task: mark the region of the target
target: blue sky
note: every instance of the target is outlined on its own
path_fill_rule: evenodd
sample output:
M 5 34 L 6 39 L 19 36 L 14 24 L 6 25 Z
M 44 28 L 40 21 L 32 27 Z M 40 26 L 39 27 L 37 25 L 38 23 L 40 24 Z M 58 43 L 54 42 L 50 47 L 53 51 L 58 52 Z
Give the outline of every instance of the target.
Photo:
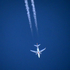
M 31 4 L 30 0 L 28 0 L 30 9 L 30 12 L 33 29 L 33 37 L 31 33 L 31 32 L 27 15 L 27 12 L 26 12 L 24 0 L 0 0 L 0 70 L 69 70 L 70 68 L 70 58 L 69 54 L 70 48 L 70 20 L 69 13 L 70 15 L 69 1 L 67 0 L 34 0 L 36 9 L 37 17 L 38 30 L 38 34 L 37 34 L 34 21 L 32 10 Z M 39 59 L 35 54 L 30 52 L 31 48 L 32 50 L 36 50 L 36 47 L 33 45 L 37 43 L 41 43 L 40 50 L 44 48 L 44 47 L 48 48 L 41 54 L 41 58 Z

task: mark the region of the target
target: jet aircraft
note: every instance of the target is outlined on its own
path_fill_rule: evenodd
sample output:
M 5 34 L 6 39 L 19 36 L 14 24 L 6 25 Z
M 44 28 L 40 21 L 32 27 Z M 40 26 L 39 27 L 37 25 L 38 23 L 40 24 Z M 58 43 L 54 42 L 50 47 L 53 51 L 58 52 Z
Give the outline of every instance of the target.
M 41 50 L 39 50 L 39 46 L 42 45 L 37 43 L 38 44 L 33 46 L 37 47 L 37 51 L 31 50 L 30 51 L 37 54 L 38 56 L 38 58 L 40 58 L 40 54 L 47 48 L 45 48 Z

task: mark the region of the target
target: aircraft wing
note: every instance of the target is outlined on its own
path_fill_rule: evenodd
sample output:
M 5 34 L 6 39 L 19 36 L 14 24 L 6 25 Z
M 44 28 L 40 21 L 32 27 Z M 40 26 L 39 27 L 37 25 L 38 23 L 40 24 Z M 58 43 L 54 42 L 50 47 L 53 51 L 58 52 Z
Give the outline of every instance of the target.
M 40 53 L 44 51 L 46 48 L 45 48 L 41 50 L 40 49 Z
M 37 51 L 29 50 L 32 52 L 37 54 Z

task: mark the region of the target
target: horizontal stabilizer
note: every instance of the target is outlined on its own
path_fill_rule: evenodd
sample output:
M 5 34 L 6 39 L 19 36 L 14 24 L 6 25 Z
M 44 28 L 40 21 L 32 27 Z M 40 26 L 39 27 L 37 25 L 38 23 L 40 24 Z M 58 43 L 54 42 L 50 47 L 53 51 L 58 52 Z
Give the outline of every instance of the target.
M 37 45 L 34 45 L 35 47 L 39 47 L 41 44 Z

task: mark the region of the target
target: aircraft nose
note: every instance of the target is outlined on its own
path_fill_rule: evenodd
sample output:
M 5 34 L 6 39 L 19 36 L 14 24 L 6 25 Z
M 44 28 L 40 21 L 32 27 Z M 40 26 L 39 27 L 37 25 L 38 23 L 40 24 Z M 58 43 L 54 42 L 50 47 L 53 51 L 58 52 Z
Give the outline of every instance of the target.
M 40 58 L 40 54 L 38 54 L 39 59 Z
M 40 56 L 39 57 L 40 59 Z

